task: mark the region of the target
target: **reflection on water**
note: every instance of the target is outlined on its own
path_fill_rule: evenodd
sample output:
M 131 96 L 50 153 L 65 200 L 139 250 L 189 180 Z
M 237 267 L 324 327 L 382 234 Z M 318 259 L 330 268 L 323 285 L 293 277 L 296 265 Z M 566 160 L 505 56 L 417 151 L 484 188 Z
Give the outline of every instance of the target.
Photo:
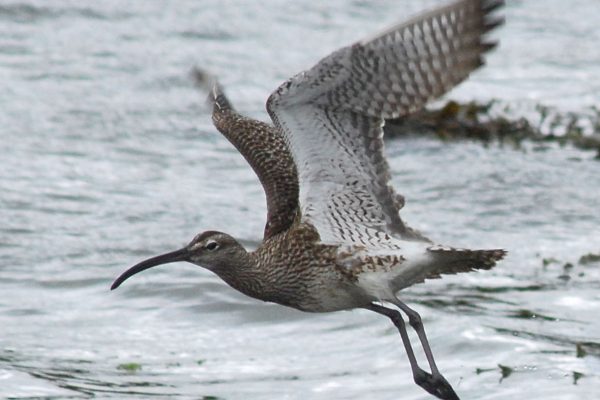
M 186 73 L 196 64 L 218 73 L 239 109 L 264 120 L 264 100 L 277 84 L 335 49 L 437 1 L 382 1 L 377 3 L 333 1 L 318 5 L 276 0 L 260 6 L 250 2 L 182 1 L 175 4 L 111 1 L 81 4 L 68 1 L 14 0 L 0 5 L 0 155 L 0 294 L 0 397 L 16 399 L 158 398 L 189 399 L 365 399 L 423 398 L 424 394 L 413 383 L 399 337 L 388 321 L 364 310 L 315 316 L 256 301 L 234 292 L 209 273 L 190 265 L 173 265 L 147 272 L 115 294 L 107 290 L 115 275 L 142 258 L 185 244 L 198 230 L 217 229 L 230 232 L 250 248 L 256 246 L 264 223 L 264 198 L 258 182 L 242 158 L 215 131 Z M 597 209 L 600 187 L 600 164 L 591 153 L 568 147 L 523 144 L 522 148 L 411 137 L 386 144 L 396 188 L 408 199 L 402 216 L 438 241 L 459 246 L 508 248 L 510 256 L 492 271 L 444 278 L 404 290 L 402 298 L 421 312 L 440 367 L 462 397 L 482 399 L 518 398 L 577 399 L 598 397 L 600 384 L 600 296 L 600 218 Z M 516 116 L 526 115 L 534 124 L 544 106 L 583 115 L 600 102 L 597 1 L 548 2 L 507 2 L 507 24 L 497 35 L 503 44 L 488 60 L 488 65 L 449 96 L 461 100 L 495 100 Z

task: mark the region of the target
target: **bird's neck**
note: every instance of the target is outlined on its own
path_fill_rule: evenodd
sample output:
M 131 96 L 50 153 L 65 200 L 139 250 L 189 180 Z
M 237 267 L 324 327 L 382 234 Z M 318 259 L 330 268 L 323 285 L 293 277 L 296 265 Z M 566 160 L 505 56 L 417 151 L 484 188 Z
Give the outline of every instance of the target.
M 227 266 L 213 271 L 230 286 L 239 291 L 251 297 L 263 299 L 265 292 L 265 278 L 261 272 L 254 252 L 245 252 L 237 258 Z

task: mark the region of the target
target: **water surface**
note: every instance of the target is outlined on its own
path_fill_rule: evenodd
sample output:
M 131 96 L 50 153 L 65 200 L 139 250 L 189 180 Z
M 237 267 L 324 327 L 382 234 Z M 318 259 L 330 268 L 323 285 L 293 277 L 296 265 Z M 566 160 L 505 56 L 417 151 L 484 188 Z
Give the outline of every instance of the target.
M 0 3 L 0 397 L 14 399 L 160 399 L 425 399 L 427 394 L 414 385 L 399 336 L 389 321 L 366 311 L 313 315 L 255 301 L 233 291 L 208 272 L 187 264 L 158 268 L 134 278 L 114 293 L 107 290 L 115 276 L 142 258 L 180 247 L 202 229 L 225 230 L 253 247 L 260 240 L 265 214 L 264 198 L 256 177 L 228 142 L 216 132 L 187 74 L 197 64 L 218 74 L 238 109 L 265 120 L 264 100 L 280 82 L 338 48 L 438 1 L 330 2 L 321 5 L 279 0 L 258 3 L 241 1 L 95 2 L 12 0 Z M 505 247 L 511 255 L 493 271 L 449 277 L 405 290 L 402 298 L 421 312 L 441 370 L 463 398 L 482 399 L 536 398 L 579 399 L 600 397 L 600 263 L 578 264 L 581 255 L 600 252 L 600 164 L 592 154 L 567 147 L 525 145 L 522 149 L 466 142 L 446 143 L 419 136 L 386 143 L 395 185 L 408 201 L 402 217 L 440 243 L 474 247 Z M 506 26 L 495 35 L 503 45 L 488 58 L 488 65 L 446 97 L 460 100 L 497 100 L 529 118 L 538 103 L 577 113 L 600 103 L 599 3 L 593 0 L 553 1 L 508 1 Z

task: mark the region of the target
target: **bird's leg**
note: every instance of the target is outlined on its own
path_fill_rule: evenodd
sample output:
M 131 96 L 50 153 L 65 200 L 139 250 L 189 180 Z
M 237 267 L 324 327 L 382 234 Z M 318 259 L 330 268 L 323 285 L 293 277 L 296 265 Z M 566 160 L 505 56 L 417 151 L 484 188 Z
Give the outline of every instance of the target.
M 429 364 L 432 374 L 433 379 L 440 381 L 450 390 L 449 394 L 451 399 L 458 398 L 451 386 L 439 371 L 435 362 L 432 351 L 430 347 L 420 315 L 414 310 L 401 301 L 396 299 L 393 303 L 401 309 L 409 318 L 409 323 L 416 332 L 418 336 Z
M 400 334 L 408 357 L 415 380 L 417 380 L 417 376 L 426 373 L 418 365 L 409 339 L 404 321 L 401 314 L 397 311 L 386 307 L 375 304 L 371 304 L 365 308 L 389 317 L 396 326 Z
M 439 372 L 436 367 L 432 374 L 428 373 L 418 366 L 406 328 L 406 325 L 399 311 L 395 310 L 379 305 L 372 303 L 364 308 L 386 316 L 391 319 L 394 324 L 397 328 L 401 336 L 411 367 L 415 383 L 431 394 L 443 400 L 460 400 L 449 383 Z M 417 315 L 412 309 L 408 309 Z
M 438 369 L 433 356 L 422 322 L 420 315 L 414 310 L 409 307 L 404 303 L 399 300 L 394 301 L 394 303 L 397 306 L 407 315 L 409 319 L 409 323 L 416 332 L 420 341 L 429 364 L 431 370 L 433 375 L 441 375 Z

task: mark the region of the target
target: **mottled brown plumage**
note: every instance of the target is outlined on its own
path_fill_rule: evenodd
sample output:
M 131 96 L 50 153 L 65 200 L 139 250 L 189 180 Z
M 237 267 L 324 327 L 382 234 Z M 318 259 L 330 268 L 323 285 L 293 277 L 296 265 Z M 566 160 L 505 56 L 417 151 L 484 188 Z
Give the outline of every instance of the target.
M 267 203 L 267 220 L 264 231 L 264 240 L 289 228 L 293 221 L 298 207 L 298 178 L 295 164 L 280 131 L 272 125 L 246 117 L 236 112 L 215 78 L 196 68 L 193 72 L 193 77 L 197 85 L 210 90 L 207 103 L 212 110 L 212 119 L 215 126 L 236 148 L 244 157 L 256 173 L 264 189 Z
M 426 102 L 443 94 L 482 64 L 482 55 L 495 45 L 484 40 L 484 35 L 502 21 L 488 15 L 503 3 L 499 0 L 458 0 L 451 4 L 394 26 L 375 36 L 334 52 L 310 69 L 287 80 L 269 97 L 267 108 L 274 125 L 253 120 L 236 113 L 215 79 L 196 71 L 197 82 L 210 87 L 209 101 L 215 126 L 242 154 L 257 174 L 265 190 L 268 212 L 263 242 L 255 251 L 248 252 L 230 235 L 212 230 L 199 234 L 184 248 L 143 261 L 123 273 L 113 284 L 113 290 L 130 276 L 157 265 L 178 261 L 187 261 L 209 269 L 234 288 L 249 296 L 310 312 L 325 312 L 357 308 L 364 308 L 389 317 L 398 329 L 410 362 L 415 382 L 430 393 L 442 399 L 455 400 L 458 396 L 437 368 L 419 315 L 396 297 L 396 292 L 408 286 L 446 274 L 492 268 L 505 254 L 504 250 L 473 250 L 434 246 L 430 240 L 406 226 L 398 214 L 405 201 L 391 186 L 389 167 L 384 155 L 382 126 L 387 118 L 398 118 L 423 107 Z M 422 345 L 432 373 L 419 368 L 401 314 L 396 310 L 379 305 L 379 301 L 391 302 L 406 314 Z

